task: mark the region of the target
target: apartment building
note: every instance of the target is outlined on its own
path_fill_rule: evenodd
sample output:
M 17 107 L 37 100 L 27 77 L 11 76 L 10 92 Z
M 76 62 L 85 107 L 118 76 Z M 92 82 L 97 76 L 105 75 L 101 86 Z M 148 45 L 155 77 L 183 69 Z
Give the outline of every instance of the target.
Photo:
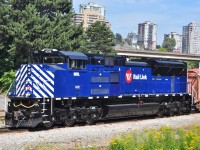
M 75 24 L 79 24 L 83 23 L 83 27 L 86 28 L 88 28 L 91 24 L 97 22 L 95 21 L 105 22 L 108 27 L 110 27 L 110 23 L 105 18 L 106 11 L 105 7 L 101 6 L 96 3 L 89 3 L 86 5 L 80 5 L 80 8 L 79 13 L 75 13 L 73 20 L 73 21 Z
M 167 38 L 171 38 L 175 39 L 176 44 L 174 48 L 174 51 L 179 51 L 181 54 L 182 50 L 182 35 L 180 35 L 175 32 L 171 32 L 170 34 L 165 34 L 164 36 L 164 40 Z
M 128 33 L 127 37 L 128 41 L 129 39 L 132 45 L 136 45 L 137 43 L 138 36 L 135 32 L 131 32 L 129 33 Z
M 147 21 L 144 23 L 142 23 L 138 24 L 138 43 L 139 45 L 143 45 L 144 47 L 144 49 L 151 50 L 156 50 L 157 34 L 157 25 L 149 22 Z
M 200 54 L 200 27 L 196 22 L 192 22 L 187 25 L 188 26 L 183 26 L 182 45 L 182 51 L 183 53 Z
M 85 11 L 83 10 L 97 11 L 99 15 L 105 17 L 106 13 L 106 10 L 104 6 L 100 6 L 99 4 L 92 2 L 89 3 L 84 5 L 85 4 L 81 4 L 79 8 L 80 8 L 79 12 L 82 13 Z

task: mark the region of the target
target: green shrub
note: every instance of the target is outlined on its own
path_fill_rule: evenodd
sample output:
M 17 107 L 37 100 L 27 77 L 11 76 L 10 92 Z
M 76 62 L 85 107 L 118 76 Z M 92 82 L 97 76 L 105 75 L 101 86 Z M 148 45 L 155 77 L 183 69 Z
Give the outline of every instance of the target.
M 0 79 L 0 92 L 6 92 L 9 88 L 12 82 L 15 77 L 15 71 L 11 70 L 12 71 L 7 72 L 6 71 Z
M 152 129 L 141 133 L 137 132 L 121 136 L 120 138 L 114 138 L 110 143 L 110 150 L 199 150 L 200 148 L 200 126 L 197 126 L 193 127 L 189 128 L 191 129 L 186 129 L 182 128 L 178 129 L 173 129 L 169 127 L 164 127 L 158 130 L 154 130 Z

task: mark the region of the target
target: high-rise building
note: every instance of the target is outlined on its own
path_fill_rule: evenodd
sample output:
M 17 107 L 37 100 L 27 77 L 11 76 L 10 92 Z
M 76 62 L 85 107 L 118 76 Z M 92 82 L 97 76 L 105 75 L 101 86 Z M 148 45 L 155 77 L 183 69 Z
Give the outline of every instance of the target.
M 138 41 L 138 37 L 137 33 L 133 32 L 132 32 L 128 33 L 126 40 L 127 38 L 128 42 L 125 40 L 130 48 L 135 49 L 140 49 L 140 48 L 137 43 Z
M 187 24 L 189 25 L 183 27 L 182 48 L 182 52 L 185 53 L 200 54 L 200 27 L 197 23 L 193 22 L 191 23 Z
M 106 11 L 105 7 L 103 6 L 98 5 L 97 3 L 91 2 L 86 5 L 81 4 L 80 7 L 80 8 L 79 12 L 82 13 L 85 11 L 83 10 L 97 11 L 99 15 L 105 17 Z
M 132 45 L 136 45 L 137 43 L 138 35 L 134 32 L 130 32 L 129 34 L 128 32 L 127 38 L 131 43 Z
M 171 34 L 165 34 L 164 36 L 164 40 L 167 38 L 171 38 L 175 39 L 176 44 L 174 48 L 175 51 L 179 51 L 181 54 L 182 50 L 182 35 L 180 35 L 175 32 L 171 32 Z
M 147 21 L 144 23 L 140 23 L 138 26 L 138 43 L 139 45 L 143 45 L 145 49 L 152 50 L 156 50 L 157 33 L 157 25 L 149 22 Z
M 75 13 L 73 20 L 73 21 L 75 24 L 79 24 L 83 23 L 83 27 L 86 28 L 87 28 L 93 23 L 97 21 L 104 22 L 105 22 L 108 27 L 110 27 L 110 25 L 109 21 L 106 20 L 105 17 L 106 10 L 105 7 L 101 6 L 96 3 L 89 3 L 86 5 L 80 5 L 80 8 L 79 13 Z

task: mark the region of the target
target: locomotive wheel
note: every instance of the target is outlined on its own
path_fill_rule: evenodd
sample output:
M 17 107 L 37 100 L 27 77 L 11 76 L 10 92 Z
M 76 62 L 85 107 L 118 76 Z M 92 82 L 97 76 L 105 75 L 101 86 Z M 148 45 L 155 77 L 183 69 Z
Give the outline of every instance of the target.
M 76 120 L 76 118 L 75 120 L 76 116 L 66 116 L 63 121 L 64 125 L 70 127 L 74 125 Z
M 189 113 L 188 108 L 187 110 L 187 106 L 183 106 L 183 113 L 184 115 L 188 115 Z
M 169 114 L 170 116 L 174 116 L 175 113 L 173 109 L 169 109 Z
M 54 123 L 54 117 L 50 116 L 45 116 L 47 117 L 43 118 L 43 124 L 42 122 L 43 127 L 47 128 L 47 129 L 52 127 Z
M 162 118 L 164 115 L 164 114 L 163 110 L 160 110 L 156 113 L 158 117 Z
M 190 110 L 187 106 L 186 108 L 185 115 L 189 115 L 190 114 Z
M 51 121 L 47 123 L 43 123 L 43 126 L 46 128 L 51 128 L 53 126 L 54 122 L 55 121 Z
M 91 114 L 89 114 L 85 119 L 86 123 L 90 125 L 94 124 L 95 121 L 98 117 L 99 116 L 95 113 Z
M 180 107 L 178 111 L 179 115 L 183 115 L 184 113 L 183 109 L 181 108 Z

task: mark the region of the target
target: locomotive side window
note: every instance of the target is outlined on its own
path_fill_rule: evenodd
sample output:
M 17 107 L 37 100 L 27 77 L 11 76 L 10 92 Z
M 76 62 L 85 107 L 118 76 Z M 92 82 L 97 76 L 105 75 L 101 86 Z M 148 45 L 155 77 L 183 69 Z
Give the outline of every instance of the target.
M 68 64 L 69 68 L 74 68 L 75 66 L 75 60 L 69 60 L 69 66 Z
M 119 66 L 120 65 L 120 61 L 117 59 L 115 59 L 114 62 L 114 66 Z
M 105 66 L 114 66 L 114 58 L 110 57 L 106 57 L 105 60 Z
M 95 64 L 95 59 L 93 58 L 91 58 L 91 64 Z
M 86 64 L 85 60 L 77 60 L 69 59 L 69 68 L 72 69 L 85 69 L 86 65 Z
M 95 56 L 90 59 L 90 64 L 96 65 L 100 65 L 104 64 L 104 58 L 101 56 Z
M 64 62 L 63 58 L 59 57 L 44 57 L 43 59 L 43 63 L 53 64 L 62 63 Z

